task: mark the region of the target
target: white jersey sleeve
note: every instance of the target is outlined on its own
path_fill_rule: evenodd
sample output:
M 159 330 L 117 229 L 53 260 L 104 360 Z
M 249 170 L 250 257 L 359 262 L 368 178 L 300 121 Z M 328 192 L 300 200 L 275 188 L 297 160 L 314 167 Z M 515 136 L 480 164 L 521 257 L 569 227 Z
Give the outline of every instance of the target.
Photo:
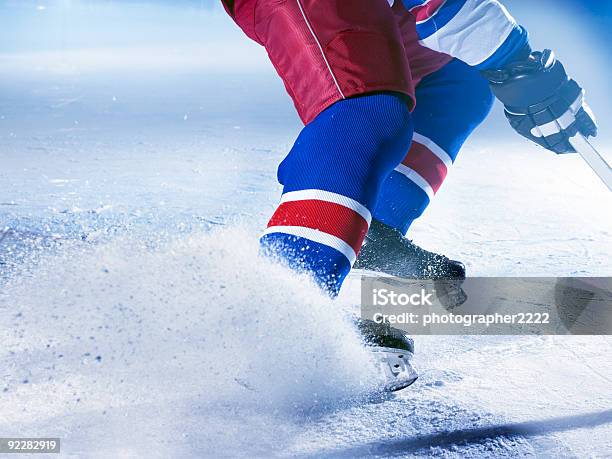
M 416 19 L 416 25 L 421 44 L 431 49 L 448 54 L 465 62 L 469 65 L 484 69 L 494 68 L 514 51 L 523 48 L 528 42 L 527 33 L 515 20 L 501 3 L 495 0 L 403 0 L 404 5 Z

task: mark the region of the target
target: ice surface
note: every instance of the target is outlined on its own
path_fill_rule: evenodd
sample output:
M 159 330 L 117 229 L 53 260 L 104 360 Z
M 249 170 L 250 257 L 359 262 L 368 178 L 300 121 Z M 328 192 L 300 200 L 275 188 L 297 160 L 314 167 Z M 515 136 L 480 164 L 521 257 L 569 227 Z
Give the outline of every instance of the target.
M 4 434 L 60 436 L 64 454 L 80 457 L 324 456 L 561 457 L 608 456 L 612 448 L 611 339 L 602 337 L 416 337 L 419 380 L 413 387 L 391 398 L 366 397 L 379 378 L 346 316 L 358 301 L 357 284 L 351 280 L 336 303 L 324 298 L 305 280 L 257 258 L 257 239 L 280 194 L 274 172 L 301 126 L 261 50 L 244 40 L 219 10 L 176 12 L 166 7 L 116 10 L 110 2 L 101 18 L 132 24 L 120 15 L 140 15 L 140 25 L 163 17 L 176 34 L 183 23 L 188 31 L 165 44 L 137 41 L 121 47 L 122 39 L 92 46 L 104 28 L 91 26 L 87 40 L 83 50 L 68 36 L 60 50 L 34 46 L 1 54 L 0 63 L 0 430 Z M 497 114 L 469 141 L 436 200 L 409 234 L 420 244 L 465 261 L 472 275 L 609 275 L 612 271 L 612 199 L 579 157 L 555 157 L 514 137 Z M 102 12 L 84 2 L 78 16 Z M 240 59 L 229 59 L 222 49 L 235 51 Z M 159 32 L 138 29 L 149 38 Z M 595 143 L 606 151 L 608 142 Z

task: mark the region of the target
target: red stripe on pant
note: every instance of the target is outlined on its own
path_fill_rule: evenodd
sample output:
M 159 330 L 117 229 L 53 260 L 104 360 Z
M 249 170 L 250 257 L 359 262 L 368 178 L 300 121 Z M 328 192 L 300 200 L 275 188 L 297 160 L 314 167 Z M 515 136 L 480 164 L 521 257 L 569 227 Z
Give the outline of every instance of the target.
M 410 149 L 402 164 L 414 170 L 426 180 L 432 188 L 435 194 L 441 186 L 448 172 L 445 163 L 425 146 L 417 142 L 413 142 Z
M 360 214 L 351 209 L 336 203 L 318 200 L 302 200 L 281 203 L 268 223 L 268 227 L 279 226 L 294 226 L 315 229 L 334 236 L 342 240 L 352 247 L 357 255 L 359 251 L 364 238 L 368 230 L 368 223 Z

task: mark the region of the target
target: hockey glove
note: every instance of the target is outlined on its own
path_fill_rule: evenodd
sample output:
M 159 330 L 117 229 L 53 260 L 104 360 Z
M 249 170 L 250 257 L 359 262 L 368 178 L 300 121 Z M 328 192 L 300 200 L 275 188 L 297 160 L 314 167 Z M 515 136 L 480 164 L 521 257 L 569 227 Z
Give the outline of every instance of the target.
M 596 119 L 584 99 L 584 91 L 573 79 L 569 79 L 561 62 L 557 60 L 550 49 L 542 52 L 533 52 L 524 60 L 513 62 L 503 69 L 483 71 L 483 75 L 489 80 L 493 93 L 504 104 L 505 114 L 511 125 L 519 134 L 557 154 L 576 152 L 568 140 L 578 133 L 588 136 L 597 136 Z

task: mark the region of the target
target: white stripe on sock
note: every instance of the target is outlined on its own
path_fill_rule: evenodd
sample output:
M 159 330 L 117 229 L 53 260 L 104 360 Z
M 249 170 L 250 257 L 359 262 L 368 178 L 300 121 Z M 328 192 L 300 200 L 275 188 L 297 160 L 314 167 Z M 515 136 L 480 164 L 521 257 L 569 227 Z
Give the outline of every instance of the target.
M 303 238 L 325 245 L 334 249 L 343 254 L 349 261 L 352 267 L 355 261 L 357 256 L 352 247 L 351 247 L 343 240 L 327 233 L 317 230 L 309 228 L 296 226 L 271 226 L 264 231 L 264 235 L 276 233 L 287 234 Z
M 450 156 L 440 147 L 436 143 L 430 139 L 422 135 L 415 132 L 413 136 L 413 141 L 418 143 L 426 147 L 444 163 L 449 172 L 453 162 Z
M 395 169 L 395 170 L 403 175 L 413 182 L 422 189 L 426 193 L 430 200 L 433 199 L 434 193 L 433 189 L 425 179 L 417 172 L 403 164 L 399 164 Z

